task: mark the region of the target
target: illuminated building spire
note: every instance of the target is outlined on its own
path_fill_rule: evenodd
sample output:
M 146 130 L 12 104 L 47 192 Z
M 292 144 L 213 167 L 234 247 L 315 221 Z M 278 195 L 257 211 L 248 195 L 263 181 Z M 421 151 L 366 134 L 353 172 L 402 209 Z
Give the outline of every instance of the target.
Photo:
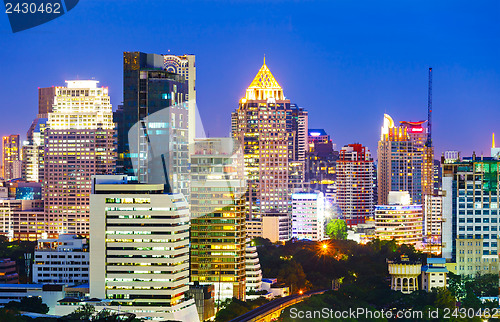
M 495 135 L 496 134 L 492 133 L 492 148 L 495 148 L 496 147 L 495 142 Z
M 267 66 L 265 62 L 265 55 L 264 57 L 264 61 L 262 66 L 252 82 L 246 91 L 245 100 L 266 100 L 269 98 L 273 98 L 277 100 L 284 100 L 283 90 L 274 77 Z

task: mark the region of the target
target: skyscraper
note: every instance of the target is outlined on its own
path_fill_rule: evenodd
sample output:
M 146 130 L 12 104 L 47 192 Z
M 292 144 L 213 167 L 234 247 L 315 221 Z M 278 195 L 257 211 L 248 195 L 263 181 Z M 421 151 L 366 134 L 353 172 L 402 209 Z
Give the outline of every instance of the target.
M 22 176 L 24 180 L 35 182 L 43 182 L 44 178 L 44 145 L 45 131 L 48 119 L 48 113 L 52 113 L 56 95 L 56 87 L 52 86 L 53 87 L 42 88 L 38 88 L 38 113 L 27 132 L 27 139 L 23 142 L 22 151 Z
M 443 257 L 456 261 L 457 274 L 475 275 L 477 273 L 498 274 L 498 254 L 499 208 L 500 195 L 499 190 L 499 174 L 500 160 L 489 157 L 477 157 L 474 152 L 471 158 L 443 160 L 443 225 L 442 229 L 443 251 Z
M 330 137 L 325 131 L 324 129 L 309 129 L 308 134 L 308 151 L 306 155 L 306 180 L 309 184 L 311 189 L 317 189 L 327 193 L 327 188 L 335 183 L 336 175 L 336 161 L 339 155 L 338 151 L 334 151 L 334 146 Z
M 375 229 L 376 237 L 382 240 L 394 240 L 398 243 L 403 244 L 408 244 L 421 247 L 422 243 L 423 217 L 422 204 L 411 204 L 409 192 L 391 191 L 388 196 L 388 205 L 377 205 L 375 208 Z
M 165 194 L 164 184 L 129 184 L 125 175 L 113 175 L 111 176 L 94 176 L 91 200 L 90 241 L 90 296 L 113 301 L 109 308 L 134 313 L 140 318 L 154 320 L 199 321 L 194 301 L 186 296 L 189 289 L 189 208 L 182 194 Z
M 262 221 L 262 216 L 290 217 L 291 211 L 291 189 L 303 181 L 305 157 L 307 149 L 307 112 L 293 104 L 285 97 L 282 89 L 264 62 L 256 76 L 246 91 L 245 97 L 241 99 L 237 111 L 232 113 L 232 135 L 242 144 L 245 160 L 245 173 L 249 182 L 247 197 L 248 213 L 248 220 Z
M 22 176 L 24 180 L 35 182 L 43 182 L 44 176 L 44 154 L 45 132 L 46 126 L 48 121 L 47 117 L 43 118 L 37 117 L 32 123 L 27 133 L 27 140 L 23 142 L 22 151 L 23 158 L 22 159 Z
M 395 126 L 392 118 L 388 115 L 384 113 L 384 122 L 381 132 L 381 136 L 378 146 L 378 162 L 377 169 L 378 187 L 377 191 L 378 195 L 378 204 L 382 205 L 386 205 L 389 191 L 408 191 L 411 197 L 412 203 L 422 204 L 423 200 L 423 185 L 426 187 L 428 194 L 432 194 L 433 190 L 432 172 L 432 157 L 430 157 L 430 164 L 423 161 L 428 159 L 424 155 L 424 150 L 426 138 L 425 129 L 421 126 L 425 121 L 417 122 L 409 122 L 403 121 L 399 127 Z M 427 179 L 423 184 L 423 170 Z
M 359 144 L 350 144 L 341 148 L 339 158 L 336 165 L 337 179 L 337 200 L 347 224 L 350 226 L 364 223 L 366 219 L 373 218 L 373 212 L 374 208 L 373 199 L 373 176 L 374 170 L 373 161 L 370 151 L 366 147 Z
M 319 191 L 315 192 L 298 192 L 292 194 L 292 237 L 299 239 L 306 239 L 316 241 L 320 241 L 325 239 L 325 205 L 324 194 Z
M 149 54 L 138 52 L 124 52 L 123 66 L 124 70 L 124 93 L 123 104 L 115 114 L 115 120 L 118 125 L 118 171 L 134 178 L 140 182 L 149 183 L 162 183 L 167 185 L 167 190 L 177 193 L 183 193 L 189 200 L 189 143 L 194 141 L 195 101 L 196 97 L 195 84 L 195 59 L 194 55 L 180 56 Z
M 17 179 L 22 177 L 22 173 L 20 148 L 19 135 L 11 135 L 7 136 L 3 136 L 2 144 L 3 172 L 3 176 L 5 180 Z
M 239 145 L 231 138 L 208 138 L 195 140 L 194 152 L 191 156 L 191 267 L 191 282 L 210 283 L 214 285 L 215 301 L 223 301 L 234 297 L 241 300 L 245 300 L 245 250 L 246 246 L 245 209 L 245 199 L 246 184 L 244 180 L 243 155 Z
M 43 191 L 45 203 L 45 220 L 48 225 L 48 233 L 88 234 L 89 226 L 89 198 L 91 186 L 91 176 L 97 174 L 111 174 L 115 169 L 114 124 L 112 118 L 112 109 L 107 87 L 97 87 L 98 81 L 90 80 L 78 80 L 74 81 L 66 81 L 68 87 L 56 87 L 53 109 L 48 115 L 47 128 L 45 132 L 44 181 Z

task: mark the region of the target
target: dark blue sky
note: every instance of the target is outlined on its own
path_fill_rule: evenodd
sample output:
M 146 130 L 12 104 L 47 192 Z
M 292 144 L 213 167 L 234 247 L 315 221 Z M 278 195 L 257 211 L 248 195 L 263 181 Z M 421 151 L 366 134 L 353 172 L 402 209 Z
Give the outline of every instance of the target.
M 5 14 L 0 14 L 0 135 L 20 133 L 24 136 L 37 111 L 37 87 L 64 85 L 64 80 L 95 77 L 102 86 L 108 86 L 114 108 L 122 101 L 122 51 L 135 51 L 197 55 L 197 101 L 209 136 L 226 136 L 230 129 L 230 116 L 261 65 L 264 53 L 268 66 L 284 89 L 286 96 L 309 111 L 309 128 L 325 128 L 339 148 L 348 143 L 359 142 L 368 146 L 375 156 L 384 111 L 396 120 L 425 120 L 427 113 L 427 68 L 432 65 L 434 73 L 434 142 L 438 153 L 448 149 L 460 150 L 467 156 L 474 150 L 489 156 L 491 132 L 496 131 L 500 138 L 500 1 L 267 1 L 208 1 L 82 0 L 72 11 L 53 21 L 30 30 L 12 34 Z

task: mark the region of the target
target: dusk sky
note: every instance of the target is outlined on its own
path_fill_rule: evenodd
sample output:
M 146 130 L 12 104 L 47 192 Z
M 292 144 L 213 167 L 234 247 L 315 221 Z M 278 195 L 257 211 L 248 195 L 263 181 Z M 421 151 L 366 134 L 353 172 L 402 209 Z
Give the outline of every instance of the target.
M 433 67 L 433 139 L 438 157 L 444 150 L 460 150 L 465 157 L 475 151 L 489 157 L 492 132 L 500 132 L 500 1 L 254 1 L 208 1 L 82 0 L 74 9 L 61 17 L 38 27 L 12 34 L 6 13 L 0 14 L 0 135 L 20 134 L 24 137 L 37 112 L 37 87 L 65 86 L 64 80 L 95 78 L 101 86 L 108 86 L 114 110 L 122 100 L 122 51 L 196 55 L 198 105 L 209 136 L 227 136 L 230 129 L 230 115 L 261 66 L 264 54 L 268 66 L 290 100 L 309 111 L 309 128 L 324 128 L 331 136 L 338 149 L 345 144 L 357 142 L 368 146 L 375 158 L 384 113 L 390 114 L 396 122 L 403 120 L 424 120 L 427 116 L 428 67 Z

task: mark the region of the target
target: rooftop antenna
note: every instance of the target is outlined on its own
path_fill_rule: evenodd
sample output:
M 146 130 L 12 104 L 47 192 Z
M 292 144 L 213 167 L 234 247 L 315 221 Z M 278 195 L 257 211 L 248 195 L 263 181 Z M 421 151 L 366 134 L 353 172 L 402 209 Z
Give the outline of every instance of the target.
M 432 68 L 429 68 L 428 85 L 428 129 L 426 146 L 428 147 L 432 147 Z

